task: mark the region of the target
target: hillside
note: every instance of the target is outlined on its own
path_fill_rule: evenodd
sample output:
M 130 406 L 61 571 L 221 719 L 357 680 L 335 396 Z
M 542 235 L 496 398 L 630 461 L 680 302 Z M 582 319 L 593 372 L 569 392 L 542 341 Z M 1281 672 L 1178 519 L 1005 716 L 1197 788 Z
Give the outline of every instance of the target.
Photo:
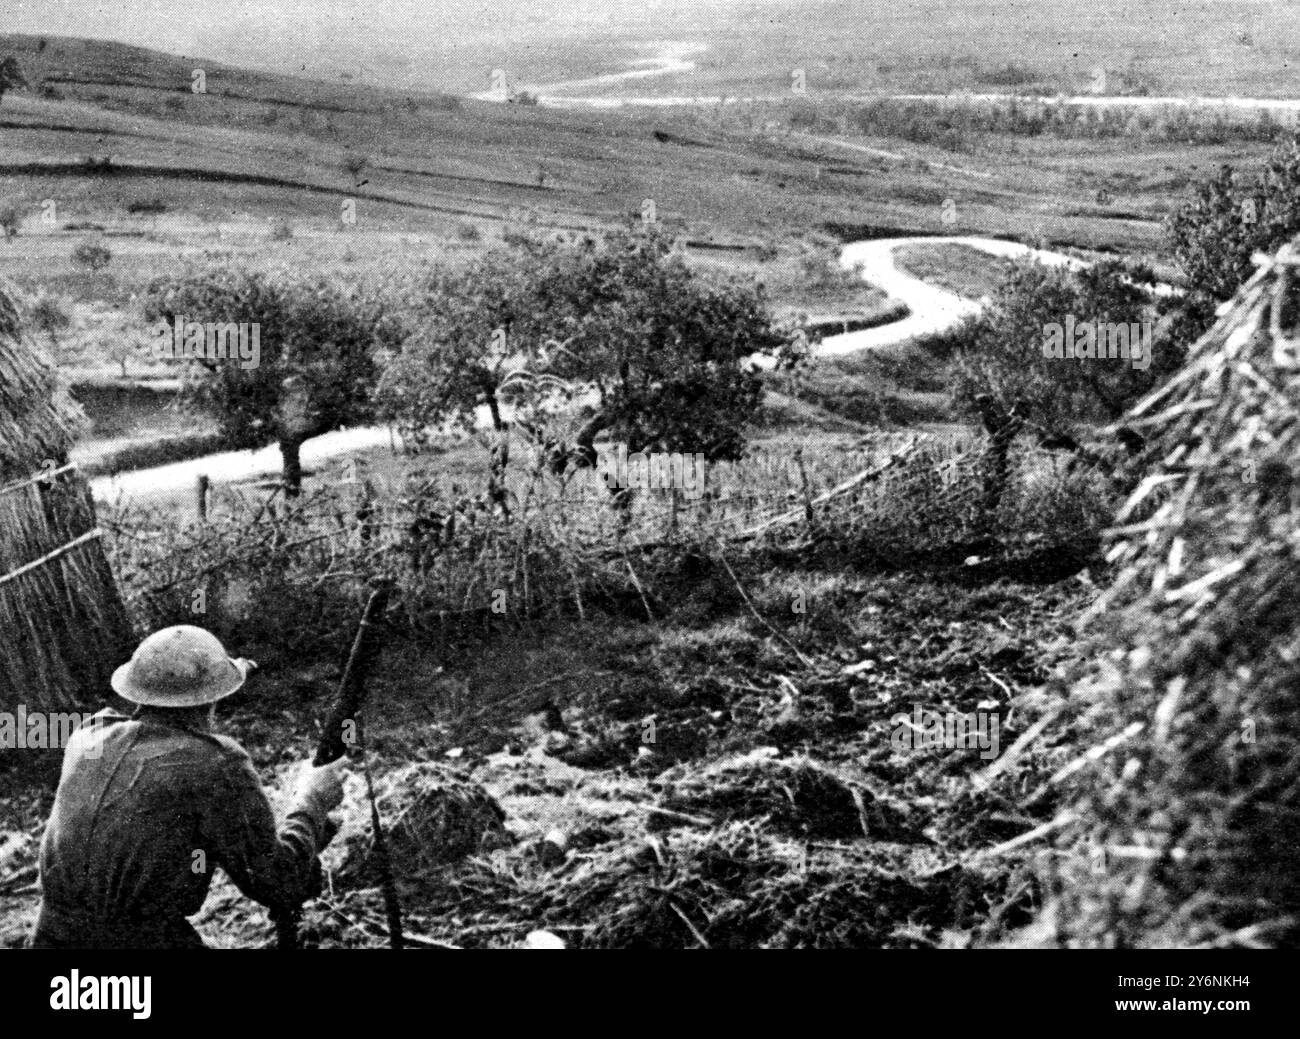
M 572 109 L 477 98 L 457 70 L 412 91 L 335 73 L 326 81 L 101 40 L 0 34 L 29 83 L 0 97 L 0 272 L 31 341 L 51 350 L 90 421 L 71 458 L 92 483 L 102 546 L 138 632 L 198 622 L 259 669 L 217 715 L 277 796 L 320 736 L 326 692 L 341 680 L 359 609 L 377 584 L 393 593 L 378 623 L 363 741 L 398 860 L 407 939 L 417 947 L 517 947 L 541 926 L 574 947 L 976 947 L 1115 943 L 1112 930 L 1053 928 L 1094 861 L 1078 792 L 1102 757 L 1128 737 L 1105 729 L 1089 679 L 1107 647 L 1079 622 L 1111 578 L 1106 529 L 1141 478 L 1143 437 L 1111 427 L 1166 369 L 1060 367 L 1035 339 L 1048 319 L 1101 312 L 1126 332 L 1192 283 L 1174 262 L 1169 221 L 1193 187 L 1225 165 L 1261 167 L 1281 130 L 1266 118 L 1230 126 L 1213 116 L 1098 114 L 1029 103 L 950 113 L 886 92 L 978 88 L 1065 91 L 1107 54 L 1121 94 L 1189 89 L 1188 55 L 1213 54 L 1198 82 L 1208 90 L 1252 90 L 1300 53 L 1300 39 L 1271 5 L 1250 6 L 1248 60 L 1221 60 L 1223 22 L 1204 0 L 1119 17 L 1112 0 L 1071 20 L 1065 0 L 911 4 L 866 12 L 859 3 L 743 0 L 703 12 L 671 4 L 695 64 L 670 75 L 625 79 L 663 7 L 617 3 L 595 39 L 548 32 L 519 77 L 613 92 L 774 89 L 805 65 L 823 94 L 751 103 Z M 386 926 L 359 774 L 352 776 L 324 896 L 309 903 L 302 937 L 307 947 L 381 947 Z M 53 795 L 34 758 L 0 761 L 0 948 L 22 944 L 38 907 L 37 846 Z M 212 329 L 250 323 L 269 346 L 249 367 L 165 363 L 150 353 L 157 326 L 185 316 Z M 271 923 L 221 875 L 195 924 L 214 947 L 265 945 Z M 611 483 L 582 461 L 636 437 L 678 482 Z M 976 326 L 959 323 L 1007 283 L 1007 254 L 1059 264 L 1015 270 L 1042 280 Z M 803 339 L 853 331 L 867 338 L 772 368 Z M 1201 920 L 1186 941 L 1233 943 L 1243 915 Z M 214 390 L 195 411 L 175 407 L 184 378 Z M 1163 324 L 1160 359 L 1177 368 L 1184 344 Z M 1107 257 L 1146 262 L 1153 276 L 1098 266 Z M 1152 585 L 1178 577 L 1178 547 Z M 509 5 L 502 25 L 541 17 Z M 667 234 L 611 234 L 648 222 Z M 248 62 L 275 67 L 261 43 Z
M 340 200 L 355 197 L 361 207 L 355 233 L 404 230 L 444 237 L 464 219 L 490 227 L 527 216 L 546 226 L 582 227 L 639 217 L 643 199 L 653 199 L 660 219 L 704 241 L 756 244 L 830 228 L 847 236 L 868 228 L 945 232 L 942 203 L 955 200 L 962 230 L 1136 251 L 1159 248 L 1158 221 L 1168 209 L 1171 187 L 1195 168 L 1211 168 L 1241 148 L 1207 147 L 1200 153 L 1144 146 L 1100 155 L 1076 142 L 1017 141 L 1010 156 L 1002 147 L 954 156 L 932 145 L 889 143 L 897 159 L 844 147 L 836 141 L 769 133 L 710 112 L 575 113 L 279 77 L 102 42 L 53 40 L 39 56 L 32 37 L 0 37 L 0 50 L 15 51 L 41 70 L 46 96 L 11 93 L 0 108 L 0 171 L 5 197 L 37 214 L 41 199 L 60 202 L 58 224 L 107 221 L 113 231 L 180 231 L 166 220 L 124 212 L 131 204 L 157 200 L 215 233 L 222 225 L 286 219 L 337 231 Z M 1123 215 L 1116 219 L 1091 201 L 1101 187 L 1122 198 Z M 191 69 L 205 69 L 207 94 L 191 94 Z M 342 169 L 349 155 L 366 163 L 357 177 Z M 37 238 L 48 230 L 31 218 L 26 232 Z M 86 161 L 107 158 L 108 164 L 87 170 Z

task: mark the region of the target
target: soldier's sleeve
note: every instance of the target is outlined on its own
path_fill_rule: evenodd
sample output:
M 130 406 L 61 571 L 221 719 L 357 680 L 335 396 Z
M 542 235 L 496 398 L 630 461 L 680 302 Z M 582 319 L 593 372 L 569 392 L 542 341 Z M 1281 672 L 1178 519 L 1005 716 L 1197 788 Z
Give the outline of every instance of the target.
M 222 867 L 242 893 L 269 908 L 295 907 L 314 894 L 312 880 L 317 855 L 330 839 L 331 825 L 326 812 L 307 801 L 295 804 L 277 831 L 274 814 L 250 759 L 243 750 L 232 746 L 219 764 L 203 827 L 211 862 Z

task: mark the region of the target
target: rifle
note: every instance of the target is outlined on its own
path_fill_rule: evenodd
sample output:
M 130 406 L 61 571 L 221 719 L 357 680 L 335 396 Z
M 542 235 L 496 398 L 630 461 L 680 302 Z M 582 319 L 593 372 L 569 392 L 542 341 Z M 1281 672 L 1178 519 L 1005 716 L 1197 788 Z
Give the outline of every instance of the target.
M 334 705 L 323 727 L 312 762 L 313 766 L 320 767 L 345 756 L 349 747 L 357 742 L 354 732 L 359 735 L 358 716 L 365 697 L 365 679 L 378 650 L 375 626 L 385 610 L 391 593 L 391 585 L 385 582 L 372 591 L 361 617 L 339 685 Z M 395 950 L 403 947 L 400 907 L 385 837 L 382 829 L 369 770 L 363 760 L 375 845 L 375 853 L 381 872 L 381 884 L 385 899 L 390 945 Z M 302 914 L 301 906 L 285 907 L 273 914 L 279 949 L 299 948 L 299 926 Z

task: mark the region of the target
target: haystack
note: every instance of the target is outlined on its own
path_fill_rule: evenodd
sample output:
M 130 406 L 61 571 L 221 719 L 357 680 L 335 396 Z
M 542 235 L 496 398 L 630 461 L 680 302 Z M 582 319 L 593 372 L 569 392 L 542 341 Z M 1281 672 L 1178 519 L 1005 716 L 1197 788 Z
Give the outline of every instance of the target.
M 79 408 L 60 384 L 54 366 L 23 333 L 13 297 L 0 286 L 0 711 L 13 712 L 20 703 L 29 711 L 64 711 L 99 704 L 107 691 L 108 673 L 129 647 L 131 630 L 103 550 L 93 504 L 87 484 L 66 459 L 82 417 Z
M 1093 721 L 1109 750 L 1081 795 L 1076 814 L 1095 827 L 1075 838 L 1094 866 L 1070 889 L 1073 902 L 1058 919 L 1073 921 L 1066 939 L 1081 944 L 1184 945 L 1293 944 L 1300 933 L 1300 252 L 1293 243 L 1273 257 L 1257 257 L 1258 270 L 1190 353 L 1185 370 L 1133 408 L 1125 422 L 1149 438 L 1152 466 L 1120 512 L 1108 538 L 1118 577 L 1087 618 L 1105 618 L 1104 641 L 1121 648 L 1106 659 Z

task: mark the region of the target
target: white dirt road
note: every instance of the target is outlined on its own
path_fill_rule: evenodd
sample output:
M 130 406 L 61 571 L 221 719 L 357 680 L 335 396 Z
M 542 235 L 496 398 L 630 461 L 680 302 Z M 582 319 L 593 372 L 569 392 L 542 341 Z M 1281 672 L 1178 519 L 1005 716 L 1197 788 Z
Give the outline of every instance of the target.
M 1058 252 L 1035 249 L 1020 243 L 974 236 L 915 236 L 864 241 L 848 244 L 841 253 L 840 264 L 846 269 L 856 269 L 864 280 L 909 306 L 910 314 L 901 320 L 874 328 L 827 337 L 818 344 L 815 356 L 839 356 L 860 351 L 892 346 L 916 337 L 944 331 L 981 309 L 979 303 L 923 281 L 898 267 L 895 252 L 908 245 L 940 243 L 962 245 L 996 256 L 1014 259 L 1029 257 L 1051 266 L 1066 266 L 1076 269 L 1086 266 L 1083 261 Z

